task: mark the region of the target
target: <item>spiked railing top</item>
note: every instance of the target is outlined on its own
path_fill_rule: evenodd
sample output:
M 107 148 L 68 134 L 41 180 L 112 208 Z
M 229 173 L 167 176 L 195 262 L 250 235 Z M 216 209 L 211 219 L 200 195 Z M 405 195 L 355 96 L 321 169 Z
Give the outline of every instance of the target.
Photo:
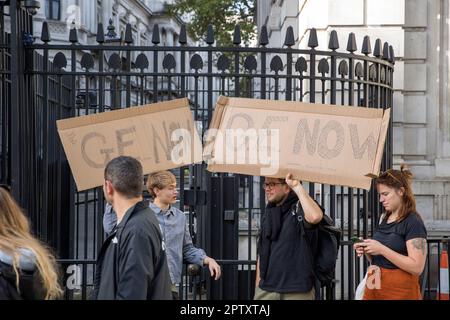
M 348 51 L 352 53 L 356 51 L 357 51 L 357 47 L 355 34 L 352 31 L 349 35 L 347 45 L 347 51 Z
M 206 43 L 210 45 L 212 45 L 213 44 L 215 40 L 214 39 L 214 32 L 213 27 L 210 23 L 207 28 L 207 32 Z
M 375 57 L 387 61 L 392 64 L 395 64 L 394 48 L 386 42 L 382 43 L 380 39 L 376 39 L 373 51 L 371 44 L 370 37 L 366 35 L 363 40 L 361 49 L 361 53 L 367 56 L 371 54 Z M 102 23 L 98 23 L 96 38 L 97 43 L 102 44 L 113 39 L 117 39 L 117 35 L 113 21 L 113 19 L 109 19 L 106 35 Z M 293 26 L 289 26 L 286 31 L 283 45 L 290 48 L 296 44 Z M 316 28 L 311 28 L 309 32 L 308 43 L 308 47 L 313 50 L 319 46 L 317 32 Z M 338 33 L 333 29 L 330 33 L 328 45 L 328 50 L 336 51 L 339 47 Z M 357 51 L 356 36 L 352 31 L 348 36 L 346 50 L 352 54 Z M 265 46 L 269 44 L 268 30 L 266 25 L 262 25 L 259 36 L 259 46 Z M 214 27 L 210 24 L 207 28 L 205 42 L 210 46 L 215 43 Z M 44 22 L 42 25 L 41 39 L 45 44 L 51 41 L 48 23 Z M 131 25 L 127 24 L 123 41 L 130 46 L 134 42 Z M 241 45 L 241 30 L 239 25 L 236 24 L 233 35 L 233 44 L 237 46 Z M 187 30 L 186 25 L 181 25 L 178 43 L 182 45 L 187 44 Z M 154 23 L 152 37 L 152 43 L 156 45 L 160 43 L 159 25 Z M 78 43 L 77 30 L 73 21 L 72 27 L 69 33 L 69 41 L 73 44 Z M 253 62 L 249 58 L 247 65 L 249 70 L 253 70 Z M 166 61 L 167 66 L 172 66 L 171 60 Z M 274 61 L 274 66 L 277 66 L 278 61 Z M 87 57 L 84 61 L 88 62 Z
M 395 59 L 394 50 L 392 45 L 390 45 L 389 48 L 389 54 L 390 62 L 393 64 L 395 64 Z
M 261 46 L 265 46 L 269 43 L 267 29 L 266 25 L 263 25 L 261 29 L 260 37 L 259 39 L 259 43 Z
M 391 60 L 389 58 L 389 46 L 387 42 L 386 41 L 383 45 L 383 52 L 382 56 L 383 60 L 389 60 L 387 61 Z
M 366 55 L 370 54 L 371 52 L 371 45 L 369 36 L 365 36 L 364 38 L 361 52 Z
M 155 44 L 155 45 L 160 43 L 160 39 L 159 28 L 158 24 L 155 24 L 153 28 L 152 39 L 152 43 Z
M 47 43 L 51 41 L 49 31 L 47 21 L 43 22 L 41 36 L 41 40 L 45 43 Z
M 104 32 L 103 25 L 102 23 L 98 23 L 97 32 L 96 41 L 99 43 L 104 43 L 105 41 L 105 37 Z
M 183 24 L 180 29 L 180 33 L 179 37 L 178 42 L 183 45 L 187 43 L 187 37 L 186 26 Z
M 73 45 L 74 44 L 78 42 L 77 29 L 75 27 L 73 22 L 73 28 L 70 29 L 69 36 L 69 43 L 70 41 Z
M 312 28 L 310 31 L 308 43 L 308 47 L 313 48 L 313 49 L 318 46 L 317 32 L 315 28 Z
M 234 30 L 233 37 L 233 43 L 234 45 L 238 45 L 241 44 L 241 40 L 240 27 L 239 25 L 236 25 Z
M 286 31 L 285 42 L 284 40 L 284 45 L 290 47 L 294 45 L 295 44 L 295 40 L 293 28 L 292 26 L 289 26 Z
M 380 39 L 376 39 L 375 45 L 374 49 L 373 54 L 375 57 L 380 58 L 382 56 L 381 51 L 381 41 Z
M 334 29 L 333 31 L 331 31 L 328 48 L 331 50 L 335 51 L 336 50 L 339 48 L 339 43 L 337 33 Z
M 132 33 L 132 29 L 131 24 L 127 23 L 129 24 L 126 25 L 125 36 L 124 42 L 128 44 L 134 43 L 133 42 Z

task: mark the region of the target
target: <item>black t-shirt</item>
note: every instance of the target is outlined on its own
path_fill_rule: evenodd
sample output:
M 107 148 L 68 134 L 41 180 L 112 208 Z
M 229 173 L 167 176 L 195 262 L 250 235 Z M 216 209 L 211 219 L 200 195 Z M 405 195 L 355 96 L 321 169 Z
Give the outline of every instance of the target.
M 265 291 L 283 293 L 302 292 L 300 293 L 308 292 L 313 288 L 315 280 L 313 270 L 309 245 L 312 244 L 313 253 L 315 249 L 314 244 L 317 245 L 317 234 L 318 230 L 316 225 L 311 225 L 292 211 L 284 215 L 280 232 L 277 240 L 271 241 L 263 237 L 259 238 L 259 254 L 266 252 L 270 252 L 265 272 L 261 274 L 261 279 L 259 287 Z M 302 233 L 300 224 L 302 224 L 307 240 L 305 238 Z M 269 251 L 261 250 L 261 246 L 268 246 Z M 263 220 L 262 229 L 266 226 Z
M 400 222 L 387 223 L 386 217 L 377 228 L 374 234 L 373 239 L 378 241 L 382 244 L 403 255 L 408 255 L 406 243 L 409 240 L 416 238 L 427 238 L 427 233 L 423 222 L 419 215 L 412 213 Z M 376 255 L 378 256 L 373 256 L 372 263 L 377 266 L 389 269 L 398 269 L 398 267 L 393 264 L 382 255 Z

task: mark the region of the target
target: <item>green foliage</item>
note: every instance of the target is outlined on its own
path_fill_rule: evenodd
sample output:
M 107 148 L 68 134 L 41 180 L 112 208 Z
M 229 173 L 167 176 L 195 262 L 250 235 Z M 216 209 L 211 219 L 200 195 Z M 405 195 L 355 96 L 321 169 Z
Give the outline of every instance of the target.
M 207 29 L 209 24 L 213 24 L 215 38 L 217 46 L 232 46 L 233 32 L 236 24 L 239 24 L 241 29 L 241 40 L 244 45 L 248 45 L 256 37 L 256 27 L 254 19 L 256 1 L 250 0 L 176 0 L 174 4 L 168 6 L 168 15 L 181 17 L 186 23 L 188 34 L 195 40 L 206 39 Z

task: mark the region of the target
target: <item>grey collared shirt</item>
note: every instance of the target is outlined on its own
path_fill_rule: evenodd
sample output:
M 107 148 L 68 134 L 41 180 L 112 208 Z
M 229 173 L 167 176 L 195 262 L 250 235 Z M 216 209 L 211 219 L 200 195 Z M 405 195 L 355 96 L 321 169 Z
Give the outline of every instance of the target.
M 150 203 L 150 208 L 154 211 L 159 222 L 164 243 L 165 242 L 169 271 L 172 283 L 176 284 L 181 282 L 182 269 L 184 261 L 202 266 L 206 254 L 204 250 L 193 245 L 185 215 L 182 211 L 175 207 L 171 207 L 165 212 L 153 203 Z M 108 203 L 105 208 L 105 213 L 103 219 L 103 225 L 106 233 L 110 233 L 116 224 L 117 220 L 116 214 Z

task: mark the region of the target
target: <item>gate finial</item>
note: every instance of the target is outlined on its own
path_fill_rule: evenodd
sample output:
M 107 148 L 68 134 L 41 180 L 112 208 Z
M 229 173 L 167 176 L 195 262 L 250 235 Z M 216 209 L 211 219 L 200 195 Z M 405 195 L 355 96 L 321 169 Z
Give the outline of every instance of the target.
M 259 43 L 261 46 L 265 46 L 269 43 L 267 29 L 266 25 L 263 25 L 261 29 L 261 30 L 260 36 Z
M 160 43 L 159 27 L 158 24 L 155 24 L 153 28 L 152 39 L 152 43 L 156 45 Z
M 125 33 L 125 40 L 124 38 L 125 43 L 129 44 L 133 43 L 132 32 L 131 24 L 129 23 L 127 23 Z
M 233 37 L 233 44 L 235 45 L 239 45 L 241 42 L 241 40 L 240 27 L 238 23 L 235 27 Z
M 348 51 L 352 53 L 356 51 L 357 49 L 356 38 L 354 33 L 352 31 L 349 35 L 347 45 L 347 51 Z
M 375 43 L 373 55 L 378 58 L 382 57 L 381 56 L 381 40 L 377 38 Z
M 106 35 L 108 38 L 112 39 L 117 37 L 117 35 L 115 31 L 115 27 L 113 23 L 113 19 L 111 18 L 110 17 L 109 22 L 107 29 L 108 31 Z
M 371 47 L 370 38 L 369 36 L 365 36 L 363 41 L 362 48 L 361 52 L 366 55 L 370 54 L 371 52 Z
M 336 50 L 339 48 L 339 43 L 337 33 L 335 30 L 332 30 L 330 36 L 328 48 L 331 50 L 335 51 Z
M 104 43 L 105 41 L 105 39 L 103 25 L 102 23 L 98 23 L 97 34 L 96 39 L 97 43 Z
M 382 56 L 383 60 L 389 60 L 389 46 L 387 42 L 384 42 L 383 49 L 383 54 Z
M 395 59 L 394 50 L 392 45 L 389 45 L 389 54 L 390 62 L 393 64 L 395 64 Z
M 179 37 L 178 42 L 183 45 L 187 43 L 187 42 L 186 25 L 185 24 L 181 25 Z
M 308 43 L 308 47 L 315 49 L 318 45 L 317 32 L 315 28 L 311 28 L 310 30 Z
M 210 45 L 212 45 L 213 44 L 215 40 L 214 39 L 214 32 L 212 24 L 209 24 L 207 28 L 207 32 L 206 43 Z
M 47 21 L 43 22 L 41 36 L 41 40 L 45 43 L 47 43 L 51 41 L 49 31 Z
M 77 29 L 76 29 L 74 21 L 72 23 L 72 28 L 70 29 L 69 36 L 69 42 L 71 42 L 73 44 L 78 42 Z
M 292 26 L 289 26 L 286 31 L 285 42 L 284 40 L 284 45 L 290 47 L 294 45 L 295 43 L 294 32 Z

